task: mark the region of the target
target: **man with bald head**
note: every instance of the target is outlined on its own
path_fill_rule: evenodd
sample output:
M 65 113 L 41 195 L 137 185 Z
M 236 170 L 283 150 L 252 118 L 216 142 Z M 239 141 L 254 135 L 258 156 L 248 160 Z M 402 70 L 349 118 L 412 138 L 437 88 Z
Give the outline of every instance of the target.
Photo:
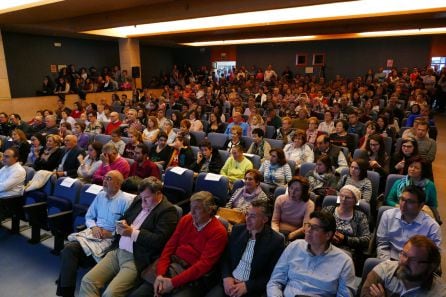
M 243 118 L 241 113 L 237 111 L 236 110 L 233 114 L 233 122 L 228 125 L 226 130 L 225 133 L 225 134 L 230 135 L 231 133 L 231 128 L 236 125 L 240 126 L 242 129 L 242 134 L 243 136 L 247 136 L 249 126 L 247 123 L 243 122 Z
M 109 171 L 113 170 L 117 170 L 123 175 L 124 179 L 128 178 L 130 171 L 130 167 L 129 163 L 125 159 L 120 156 L 116 147 L 110 143 L 106 143 L 102 149 L 102 153 L 100 157 L 102 164 L 96 171 L 93 176 L 93 183 L 102 184 L 104 178 Z
M 58 177 L 69 176 L 67 177 L 77 178 L 77 171 L 80 165 L 78 158 L 79 155 L 85 155 L 85 153 L 77 144 L 77 137 L 74 135 L 67 135 L 64 139 L 65 150 L 62 158 L 55 172 Z
M 116 112 L 111 112 L 110 115 L 110 121 L 106 128 L 105 133 L 105 134 L 110 135 L 111 135 L 112 131 L 119 128 L 121 126 L 122 122 L 120 121 L 119 114 Z
M 132 202 L 133 200 L 130 195 L 124 193 L 120 189 L 124 179 L 120 171 L 112 170 L 105 175 L 103 182 L 103 191 L 99 192 L 87 211 L 85 218 L 85 224 L 88 229 L 83 232 L 90 234 L 91 237 L 95 238 L 94 241 L 102 241 L 100 245 L 103 250 L 111 245 L 116 226 L 116 221 L 120 219 Z M 83 243 L 77 240 L 67 243 L 61 253 L 61 268 L 58 283 L 57 296 L 74 296 L 77 270 L 79 266 L 91 266 L 95 264 L 93 255 L 97 261 L 104 254 L 96 254 L 97 252 L 90 250 L 84 239 Z M 69 239 L 79 238 L 72 234 Z

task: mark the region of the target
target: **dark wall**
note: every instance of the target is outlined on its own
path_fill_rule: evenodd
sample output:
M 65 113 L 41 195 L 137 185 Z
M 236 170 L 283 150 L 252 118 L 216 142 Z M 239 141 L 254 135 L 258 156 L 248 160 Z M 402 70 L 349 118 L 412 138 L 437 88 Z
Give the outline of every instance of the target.
M 210 66 L 210 61 L 211 55 L 210 48 L 190 47 L 182 47 L 173 49 L 173 55 L 175 64 L 179 67 L 181 67 L 184 65 L 190 65 L 195 68 L 201 66 L 206 65 Z
M 375 70 L 381 66 L 385 67 L 387 59 L 393 59 L 395 67 L 411 67 L 415 66 L 422 67 L 426 66 L 429 62 L 430 57 L 431 37 L 418 37 L 380 38 L 335 40 L 292 43 L 253 45 L 245 45 L 237 47 L 237 66 L 244 65 L 248 67 L 254 65 L 265 68 L 268 64 L 272 64 L 274 69 L 278 72 L 282 72 L 286 66 L 290 66 L 293 71 L 303 73 L 303 67 L 297 68 L 295 66 L 296 53 L 306 53 L 308 61 L 311 65 L 313 53 L 326 53 L 326 76 L 330 79 L 339 74 L 349 78 L 364 74 L 369 67 Z
M 13 98 L 34 96 L 36 90 L 41 87 L 43 77 L 47 75 L 54 77 L 57 75 L 50 72 L 50 64 L 62 65 L 75 64 L 77 68 L 95 66 L 99 71 L 105 66 L 110 66 L 119 65 L 119 46 L 117 41 L 104 41 L 85 39 L 66 38 L 25 34 L 4 31 L 2 32 L 11 92 Z M 60 47 L 54 47 L 54 42 L 59 42 L 63 45 Z
M 164 73 L 169 73 L 174 63 L 173 59 L 172 48 L 162 47 L 157 47 L 145 45 L 140 44 L 141 70 L 141 75 L 143 87 L 147 87 L 149 84 L 153 76 L 159 76 Z

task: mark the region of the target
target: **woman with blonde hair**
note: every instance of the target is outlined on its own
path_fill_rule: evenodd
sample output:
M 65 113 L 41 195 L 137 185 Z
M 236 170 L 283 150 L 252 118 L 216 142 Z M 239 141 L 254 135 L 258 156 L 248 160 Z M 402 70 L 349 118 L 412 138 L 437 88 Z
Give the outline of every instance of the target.
M 63 156 L 63 151 L 60 147 L 62 143 L 62 139 L 59 135 L 51 134 L 46 137 L 46 144 L 45 148 L 40 151 L 39 157 L 35 160 L 34 167 L 36 171 L 40 170 L 44 170 L 51 171 L 55 170 L 59 164 Z

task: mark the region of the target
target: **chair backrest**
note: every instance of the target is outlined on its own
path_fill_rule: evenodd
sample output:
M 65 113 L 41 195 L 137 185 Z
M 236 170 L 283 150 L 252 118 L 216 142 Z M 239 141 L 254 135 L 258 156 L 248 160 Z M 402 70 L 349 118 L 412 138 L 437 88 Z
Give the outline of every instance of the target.
M 367 176 L 371 182 L 372 186 L 372 195 L 371 200 L 376 201 L 377 196 L 378 198 L 380 182 L 380 177 L 379 173 L 374 171 L 368 170 L 367 172 Z
M 147 147 L 149 151 L 151 150 L 154 145 L 155 144 L 149 141 L 146 140 L 142 142 L 147 146 Z
M 180 174 L 177 173 L 178 167 L 173 167 L 175 168 L 168 168 L 165 173 L 164 178 L 164 186 L 170 186 L 177 187 L 182 189 L 187 193 L 185 194 L 189 195 L 192 193 L 193 187 L 193 171 L 188 169 L 181 168 L 180 170 L 185 170 Z
M 389 174 L 387 177 L 386 181 L 386 185 L 384 195 L 385 199 L 386 198 L 390 191 L 392 187 L 395 182 L 403 177 L 404 177 L 404 175 L 396 174 Z
M 247 136 L 242 136 L 241 139 L 245 144 L 246 149 L 248 150 L 253 142 L 253 139 L 251 137 Z
M 276 128 L 275 127 L 271 125 L 267 125 L 266 127 L 265 136 L 266 138 L 271 139 L 274 137 L 276 130 Z
M 353 139 L 353 143 L 354 142 L 352 146 L 356 148 L 357 146 L 358 148 L 359 139 L 359 135 L 356 133 L 347 133 L 352 136 Z
M 383 138 L 385 149 L 385 150 L 388 156 L 391 156 L 392 151 L 393 139 L 390 137 L 385 137 Z
M 195 157 L 197 157 L 198 151 L 199 153 L 200 149 L 198 146 L 191 146 L 191 148 Z
M 349 167 L 343 167 L 340 172 L 340 176 L 342 177 L 342 176 L 350 174 L 349 173 Z
M 78 202 L 80 190 L 83 184 L 80 180 L 75 179 L 71 185 L 66 185 L 67 180 L 71 178 L 65 177 L 60 177 L 57 181 L 52 195 L 48 196 L 48 214 L 53 214 L 62 211 L 70 210 L 74 204 Z
M 299 174 L 302 176 L 306 176 L 308 172 L 309 172 L 313 171 L 316 165 L 315 163 L 306 162 L 301 164 Z
M 244 154 L 245 156 L 246 157 L 252 162 L 253 166 L 255 169 L 259 169 L 261 165 L 261 160 L 260 156 L 253 154 Z
M 179 220 L 183 215 L 183 210 L 180 206 L 176 205 L 173 206 L 175 207 L 177 212 L 178 218 Z
M 220 175 L 218 181 L 207 177 L 211 177 L 206 173 L 200 173 L 197 177 L 195 185 L 195 192 L 202 191 L 209 191 L 215 198 L 218 205 L 221 206 L 225 205 L 227 203 L 229 179 L 225 176 Z
M 361 158 L 366 160 L 370 159 L 369 158 L 368 154 L 366 150 L 359 149 L 355 149 L 354 153 L 353 154 L 353 159 Z
M 25 168 L 26 174 L 25 181 L 25 185 L 33 178 L 36 171 L 35 172 L 34 168 L 27 166 L 23 166 L 24 170 Z
M 372 270 L 375 266 L 384 261 L 383 259 L 375 258 L 367 258 L 364 263 L 362 275 L 362 283 L 364 283 L 368 275 Z
M 286 190 L 286 186 L 280 186 L 276 188 L 274 192 L 274 200 L 279 196 L 285 194 Z
M 80 226 L 85 224 L 85 215 L 89 207 L 95 198 L 96 198 L 97 194 L 89 192 L 89 188 L 93 185 L 89 184 L 84 184 L 81 189 L 79 195 L 79 200 L 77 204 L 73 205 L 73 230 L 76 230 L 76 226 Z
M 53 194 L 55 184 L 57 180 L 56 175 L 52 175 L 42 188 L 28 192 L 25 192 L 24 197 L 25 195 L 25 205 L 28 205 L 34 203 L 46 201 L 48 196 Z
M 228 138 L 229 137 L 225 134 L 221 133 L 217 133 L 211 132 L 212 133 L 208 133 L 207 137 L 210 142 L 211 142 L 212 146 L 218 148 L 218 149 L 222 149 Z
M 228 151 L 224 150 L 220 150 L 222 149 L 218 150 L 220 157 L 223 163 L 227 161 L 226 160 L 230 157 L 230 153 Z
M 291 174 L 294 176 L 295 175 L 296 167 L 296 162 L 293 160 L 287 160 L 287 162 L 291 170 Z
M 190 134 L 195 136 L 196 141 L 197 145 L 200 145 L 205 138 L 206 137 L 206 133 L 202 131 L 190 131 Z
M 242 179 L 238 180 L 235 180 L 233 183 L 232 191 L 231 195 L 232 194 L 238 189 L 244 186 L 244 180 Z
M 94 141 L 99 142 L 103 144 L 104 144 L 108 143 L 111 139 L 111 135 L 101 134 L 96 134 L 94 138 Z
M 272 139 L 269 138 L 265 140 L 270 144 L 271 148 L 283 148 L 284 146 L 283 140 Z

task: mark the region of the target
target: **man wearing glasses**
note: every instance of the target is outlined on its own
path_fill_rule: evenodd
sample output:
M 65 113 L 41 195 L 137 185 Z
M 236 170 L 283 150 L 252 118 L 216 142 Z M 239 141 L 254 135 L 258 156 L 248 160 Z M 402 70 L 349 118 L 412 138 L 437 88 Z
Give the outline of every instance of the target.
M 424 235 L 433 240 L 438 247 L 440 247 L 441 241 L 441 232 L 440 227 L 434 219 L 422 211 L 425 201 L 425 194 L 421 189 L 411 184 L 404 189 L 400 197 L 399 204 L 399 208 L 388 209 L 384 212 L 378 226 L 377 235 L 377 257 L 386 260 L 390 259 L 395 260 L 399 259 L 399 254 L 402 250 L 405 243 L 412 235 Z
M 331 244 L 332 237 L 336 231 L 336 221 L 334 217 L 331 213 L 317 211 L 310 214 L 310 220 L 304 224 L 305 232 L 305 240 L 296 240 L 290 243 L 281 256 L 275 267 L 267 286 L 267 295 L 271 297 L 294 296 L 354 296 L 356 291 L 354 266 L 352 260 L 345 252 Z
M 441 261 L 441 257 L 439 249 L 433 241 L 425 236 L 421 235 L 415 235 L 408 240 L 405 244 L 402 251 L 400 252 L 398 261 L 385 261 L 379 264 L 369 273 L 361 291 L 361 297 L 396 296 L 420 296 L 429 297 L 446 296 L 446 290 L 445 285 L 435 273 L 438 269 Z

